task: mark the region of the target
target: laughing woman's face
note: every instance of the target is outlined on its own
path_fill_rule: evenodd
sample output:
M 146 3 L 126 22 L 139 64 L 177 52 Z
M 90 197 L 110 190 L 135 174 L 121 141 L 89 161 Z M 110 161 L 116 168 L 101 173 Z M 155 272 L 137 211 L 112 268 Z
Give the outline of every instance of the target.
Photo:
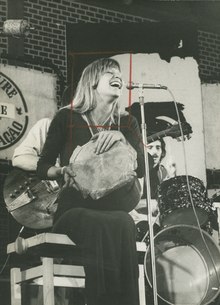
M 121 73 L 118 69 L 114 68 L 111 68 L 107 71 L 101 76 L 96 89 L 98 94 L 104 101 L 109 102 L 113 101 L 121 95 L 122 85 L 122 78 Z

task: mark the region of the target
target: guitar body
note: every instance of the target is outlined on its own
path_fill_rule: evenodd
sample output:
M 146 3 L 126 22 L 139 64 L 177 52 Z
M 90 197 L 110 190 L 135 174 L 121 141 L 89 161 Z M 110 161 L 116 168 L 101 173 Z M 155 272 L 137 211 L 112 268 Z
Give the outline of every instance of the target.
M 56 181 L 48 181 L 40 180 L 34 173 L 25 171 L 15 168 L 8 175 L 5 181 L 3 193 L 6 206 L 8 210 L 15 219 L 19 223 L 26 227 L 34 229 L 42 229 L 51 227 L 53 222 L 53 216 L 57 208 L 57 203 L 55 203 L 57 197 L 60 189 Z

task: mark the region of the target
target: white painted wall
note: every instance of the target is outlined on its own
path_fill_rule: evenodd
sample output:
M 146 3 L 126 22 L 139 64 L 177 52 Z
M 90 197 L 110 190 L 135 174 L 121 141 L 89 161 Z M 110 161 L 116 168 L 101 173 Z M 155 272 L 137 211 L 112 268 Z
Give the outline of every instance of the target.
M 204 129 L 205 141 L 206 161 L 206 165 L 208 169 L 220 169 L 220 143 L 219 139 L 220 131 L 220 84 L 202 84 L 202 97 L 204 112 L 204 124 L 205 128 Z
M 173 57 L 170 62 L 161 59 L 158 54 L 132 54 L 132 75 L 131 79 L 133 82 L 153 84 L 161 84 L 167 86 L 173 95 L 176 101 L 185 105 L 184 115 L 187 121 L 192 126 L 193 132 L 191 139 L 183 142 L 177 142 L 176 139 L 166 138 L 167 150 L 167 156 L 164 162 L 167 166 L 170 160 L 175 162 L 177 167 L 177 175 L 184 175 L 188 174 L 200 179 L 206 184 L 206 173 L 203 124 L 203 109 L 201 95 L 201 85 L 198 73 L 198 64 L 193 58 L 189 57 L 184 59 L 177 57 Z M 173 99 L 169 91 L 163 90 L 148 89 L 144 90 L 145 102 L 172 101 Z M 129 81 L 130 54 L 114 55 L 115 59 L 119 61 L 125 82 Z M 129 99 L 128 94 L 128 90 L 124 88 L 121 100 L 122 108 L 127 107 Z M 138 89 L 133 89 L 131 101 L 138 102 Z M 186 156 L 183 155 L 185 149 Z

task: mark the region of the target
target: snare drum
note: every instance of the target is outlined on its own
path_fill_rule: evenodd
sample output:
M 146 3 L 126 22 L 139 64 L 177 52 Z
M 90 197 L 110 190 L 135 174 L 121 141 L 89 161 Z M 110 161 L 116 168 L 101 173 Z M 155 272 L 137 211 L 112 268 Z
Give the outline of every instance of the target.
M 198 225 L 191 201 L 191 197 L 198 219 L 199 223 L 201 226 L 205 225 L 208 221 L 211 210 L 211 202 L 208 198 L 206 188 L 201 180 L 192 176 L 188 176 L 189 186 L 188 189 L 187 176 L 177 176 L 161 183 L 159 190 L 158 202 L 160 213 L 160 222 L 162 226 L 183 224 L 190 225 Z

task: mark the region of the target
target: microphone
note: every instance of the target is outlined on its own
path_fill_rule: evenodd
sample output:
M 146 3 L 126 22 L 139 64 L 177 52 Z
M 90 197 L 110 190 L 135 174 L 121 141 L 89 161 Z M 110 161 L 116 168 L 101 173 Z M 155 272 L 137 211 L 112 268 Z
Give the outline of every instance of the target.
M 126 86 L 126 88 L 130 90 L 138 88 L 141 89 L 162 89 L 167 90 L 167 87 L 159 84 L 152 84 L 138 83 L 128 82 Z

